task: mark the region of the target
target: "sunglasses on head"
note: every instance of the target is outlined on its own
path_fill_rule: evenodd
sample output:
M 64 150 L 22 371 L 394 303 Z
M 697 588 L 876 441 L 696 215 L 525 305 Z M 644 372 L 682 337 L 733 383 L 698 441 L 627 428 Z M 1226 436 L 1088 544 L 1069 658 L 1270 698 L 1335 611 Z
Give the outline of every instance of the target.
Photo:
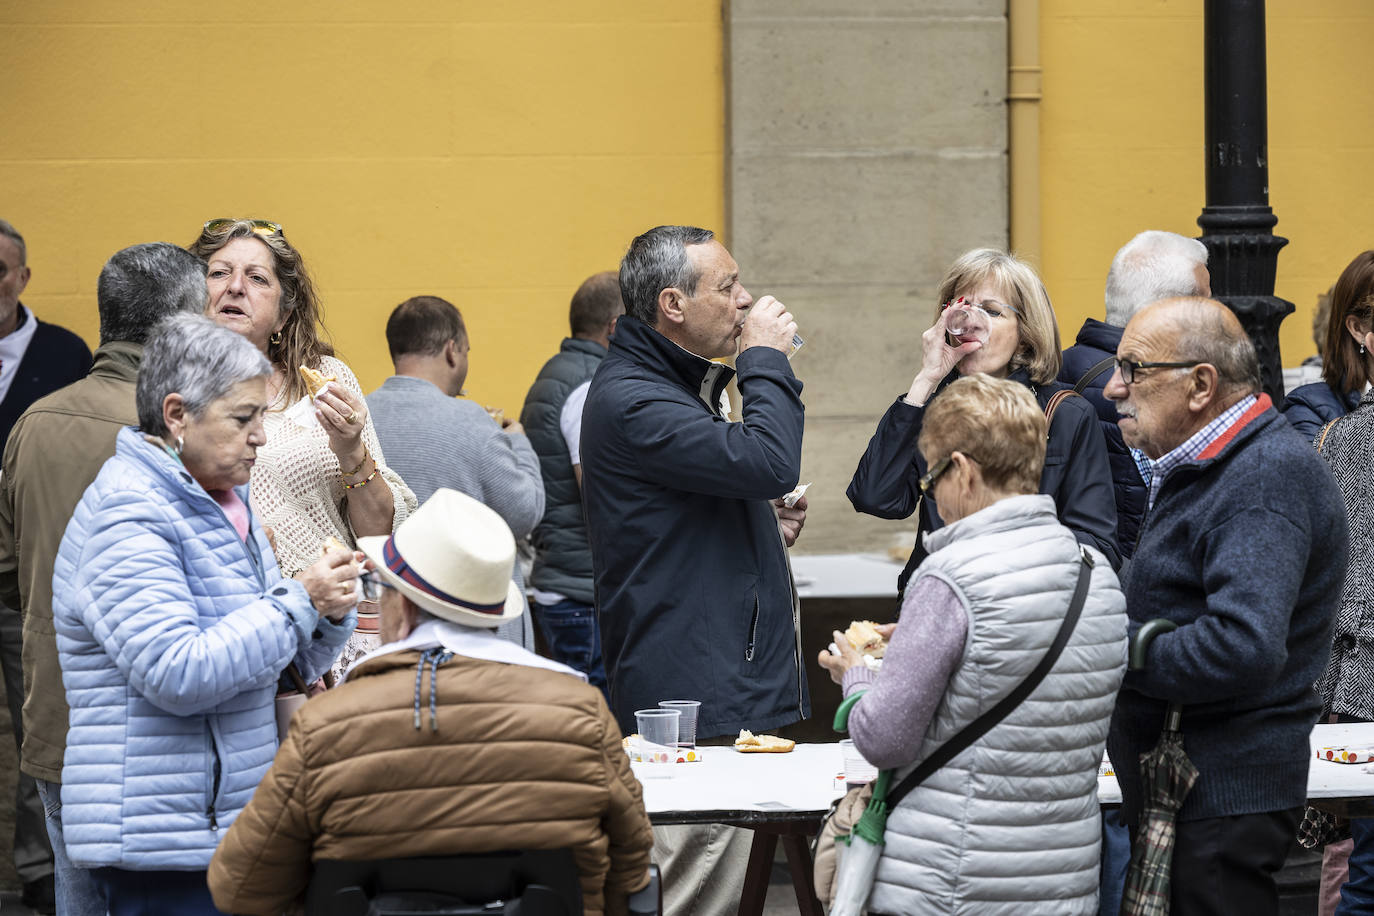
M 219 218 L 207 221 L 203 227 L 203 232 L 219 232 L 237 223 L 245 222 L 250 224 L 255 234 L 271 236 L 282 233 L 282 227 L 277 223 L 265 220 L 251 219 Z

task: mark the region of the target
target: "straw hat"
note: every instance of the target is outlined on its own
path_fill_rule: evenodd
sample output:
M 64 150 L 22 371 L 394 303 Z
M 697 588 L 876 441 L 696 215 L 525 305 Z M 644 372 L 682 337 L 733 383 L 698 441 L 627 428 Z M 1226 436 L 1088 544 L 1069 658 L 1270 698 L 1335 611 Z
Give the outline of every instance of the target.
M 491 628 L 520 616 L 524 608 L 523 597 L 512 579 L 516 545 L 509 527 L 497 513 L 475 499 L 451 489 L 440 488 L 389 536 L 360 537 L 357 546 L 373 561 L 380 575 L 419 607 L 443 619 L 468 626 Z

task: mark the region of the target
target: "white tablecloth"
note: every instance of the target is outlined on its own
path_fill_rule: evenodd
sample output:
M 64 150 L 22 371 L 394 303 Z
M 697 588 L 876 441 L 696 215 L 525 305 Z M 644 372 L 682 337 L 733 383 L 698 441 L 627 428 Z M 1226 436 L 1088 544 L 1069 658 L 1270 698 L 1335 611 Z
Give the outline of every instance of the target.
M 729 747 L 702 748 L 702 762 L 667 765 L 673 774 L 670 778 L 649 778 L 644 775 L 646 764 L 631 764 L 644 787 L 645 806 L 651 815 L 672 812 L 735 811 L 756 812 L 797 812 L 824 811 L 845 789 L 837 779 L 844 769 L 838 743 L 801 744 L 788 754 L 742 754 Z M 1313 751 L 1308 784 L 1309 799 L 1349 799 L 1374 797 L 1374 772 L 1365 772 L 1366 765 L 1345 765 L 1315 758 L 1317 746 L 1374 746 L 1374 723 L 1346 725 L 1318 725 L 1310 737 Z M 1099 802 L 1105 805 L 1120 804 L 1121 794 L 1114 776 L 1099 777 Z
M 892 598 L 895 604 L 897 578 L 903 566 L 879 554 L 815 554 L 791 556 L 791 564 L 800 598 Z
M 660 765 L 633 763 L 632 768 L 641 780 L 645 805 L 651 816 L 667 812 L 730 811 L 792 812 L 823 811 L 844 792 L 843 784 L 836 788 L 836 778 L 842 771 L 842 759 L 838 744 L 799 744 L 793 751 L 783 754 L 743 754 L 730 747 L 702 747 L 702 762 Z M 665 767 L 674 775 L 667 778 L 649 778 L 644 774 L 655 766 Z

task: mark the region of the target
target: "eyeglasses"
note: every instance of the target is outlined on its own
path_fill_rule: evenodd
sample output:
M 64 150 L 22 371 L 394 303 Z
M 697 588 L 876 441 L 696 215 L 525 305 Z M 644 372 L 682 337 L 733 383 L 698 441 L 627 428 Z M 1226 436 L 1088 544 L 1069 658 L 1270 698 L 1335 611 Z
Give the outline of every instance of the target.
M 1200 361 L 1138 361 L 1117 358 L 1116 364 L 1124 383 L 1131 386 L 1136 380 L 1136 374 L 1138 370 L 1145 369 L 1167 368 L 1174 369 L 1190 368 L 1204 364 Z
M 1020 312 L 1017 307 L 994 299 L 985 299 L 980 302 L 966 301 L 959 307 L 976 309 L 988 317 L 1001 319 L 1007 317 L 1005 312 L 1009 312 L 1014 316 L 1020 317 Z M 955 300 L 941 304 L 941 311 L 947 310 L 954 305 Z
M 203 232 L 218 232 L 228 228 L 236 223 L 248 222 L 255 234 L 270 236 L 282 233 L 282 227 L 277 223 L 265 220 L 251 219 L 217 218 L 206 222 L 203 227 Z
M 360 578 L 361 594 L 363 599 L 369 601 L 380 601 L 385 590 L 395 588 L 384 580 L 377 571 L 373 570 L 362 573 Z
M 952 453 L 935 463 L 926 474 L 919 479 L 918 485 L 922 495 L 929 495 L 939 477 L 945 473 L 952 465 Z M 975 463 L 982 464 L 977 459 L 966 453 L 960 452 L 967 458 Z

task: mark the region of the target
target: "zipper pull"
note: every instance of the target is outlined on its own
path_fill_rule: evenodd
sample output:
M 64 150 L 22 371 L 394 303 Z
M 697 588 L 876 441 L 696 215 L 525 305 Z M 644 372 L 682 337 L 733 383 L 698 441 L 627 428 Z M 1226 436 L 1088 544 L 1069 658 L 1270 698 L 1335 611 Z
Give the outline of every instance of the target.
M 207 815 L 209 819 L 211 830 L 217 832 L 218 827 L 217 822 L 216 813 L 213 805 L 210 805 L 207 809 Z

